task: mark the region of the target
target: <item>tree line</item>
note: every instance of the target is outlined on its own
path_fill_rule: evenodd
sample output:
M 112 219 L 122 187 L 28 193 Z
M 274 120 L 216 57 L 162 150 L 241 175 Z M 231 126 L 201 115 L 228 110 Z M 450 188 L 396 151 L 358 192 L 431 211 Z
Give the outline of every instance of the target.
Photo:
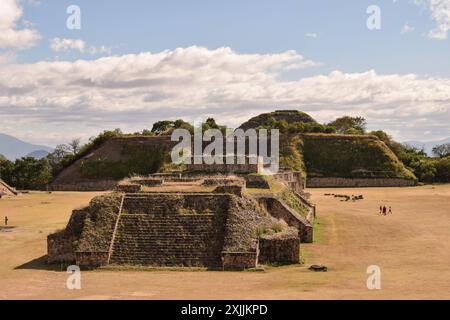
M 192 125 L 182 120 L 171 121 L 165 120 L 154 123 L 152 130 L 144 129 L 143 131 L 130 134 L 125 134 L 119 129 L 103 132 L 97 136 L 90 139 L 88 143 L 82 145 L 80 139 L 75 139 L 66 144 L 60 144 L 49 154 L 45 158 L 39 159 L 27 157 L 11 161 L 0 155 L 0 177 L 9 184 L 19 189 L 42 189 L 65 168 L 86 155 L 106 140 L 112 137 L 129 136 L 146 136 L 169 135 L 174 129 L 182 128 L 194 132 Z M 427 183 L 442 182 L 450 182 L 450 143 L 440 145 L 433 147 L 433 157 L 428 156 L 424 150 L 394 141 L 391 136 L 381 130 L 368 132 L 366 120 L 361 117 L 351 117 L 345 116 L 325 124 L 299 122 L 289 123 L 284 120 L 278 120 L 270 118 L 258 128 L 277 128 L 283 134 L 313 133 L 375 135 L 387 145 L 405 165 L 415 174 L 419 181 Z M 203 125 L 203 130 L 214 129 L 225 131 L 226 127 L 218 124 L 213 118 L 209 118 Z

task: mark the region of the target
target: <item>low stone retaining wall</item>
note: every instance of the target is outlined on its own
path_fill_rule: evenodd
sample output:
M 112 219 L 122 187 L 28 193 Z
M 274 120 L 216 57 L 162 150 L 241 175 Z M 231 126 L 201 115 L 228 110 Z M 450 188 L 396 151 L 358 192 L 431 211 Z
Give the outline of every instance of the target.
M 75 253 L 76 259 L 76 264 L 80 266 L 97 267 L 104 266 L 108 264 L 108 262 L 109 252 L 77 252 Z
M 259 175 L 245 175 L 244 178 L 246 183 L 246 187 L 249 188 L 269 189 L 270 189 L 269 183 L 265 180 L 263 176 Z
M 152 178 L 149 178 L 145 179 L 130 179 L 130 183 L 145 186 L 152 187 L 156 186 L 160 186 L 164 183 L 164 179 Z
M 238 178 L 230 178 L 224 177 L 222 178 L 205 178 L 202 184 L 206 186 L 222 185 L 223 186 L 232 185 L 236 185 L 245 186 L 245 182 L 244 179 Z
M 47 263 L 74 263 L 76 259 L 74 250 L 73 245 L 73 239 L 65 237 L 65 234 L 61 233 L 57 233 L 48 236 L 47 241 L 47 253 L 48 251 L 47 259 Z
M 260 239 L 259 243 L 259 247 L 260 251 L 258 262 L 261 263 L 300 263 L 300 242 L 298 236 L 291 236 L 284 238 L 264 238 Z
M 49 190 L 54 191 L 105 191 L 114 190 L 118 183 L 118 181 L 112 180 L 101 180 L 97 181 L 84 181 L 59 184 L 52 184 L 49 186 Z
M 283 182 L 292 190 L 296 192 L 301 192 L 304 188 L 304 180 L 300 172 L 296 171 L 281 171 L 273 176 L 275 180 Z
M 216 193 L 226 193 L 233 194 L 239 197 L 242 197 L 243 195 L 243 190 L 245 189 L 243 186 L 239 185 L 223 185 L 215 188 L 214 191 Z
M 285 204 L 276 198 L 267 196 L 268 197 L 263 196 L 258 198 L 259 203 L 263 205 L 270 214 L 272 216 L 275 218 L 284 220 L 288 225 L 297 229 L 300 239 L 302 243 L 313 243 L 313 228 L 310 222 L 305 218 L 300 215 Z
M 307 210 L 308 212 L 306 218 L 311 224 L 313 224 L 316 216 L 316 206 L 313 204 L 308 200 L 301 194 L 297 192 L 294 192 L 294 194 Z
M 257 264 L 258 256 L 258 252 L 257 251 L 253 252 L 222 252 L 222 256 L 223 268 L 227 270 L 255 268 Z
M 116 188 L 116 190 L 120 192 L 131 193 L 136 193 L 141 191 L 142 187 L 141 185 L 137 184 L 125 184 L 123 185 L 118 185 Z
M 337 187 L 409 187 L 417 185 L 417 180 L 394 178 L 391 179 L 387 178 L 345 178 L 323 177 L 313 177 L 307 178 L 307 182 L 306 184 L 308 188 L 314 188 Z

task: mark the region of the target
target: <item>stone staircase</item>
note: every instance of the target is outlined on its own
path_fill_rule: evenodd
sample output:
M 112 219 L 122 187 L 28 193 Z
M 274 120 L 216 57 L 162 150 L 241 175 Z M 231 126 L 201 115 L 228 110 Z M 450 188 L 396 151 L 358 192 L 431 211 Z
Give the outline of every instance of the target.
M 221 255 L 223 246 L 225 213 L 219 211 L 212 214 L 180 214 L 177 210 L 177 204 L 184 199 L 180 196 L 174 197 L 162 194 L 129 195 L 124 198 L 123 209 L 119 219 L 112 249 L 110 263 L 122 265 L 167 266 L 192 267 L 218 267 L 222 266 Z

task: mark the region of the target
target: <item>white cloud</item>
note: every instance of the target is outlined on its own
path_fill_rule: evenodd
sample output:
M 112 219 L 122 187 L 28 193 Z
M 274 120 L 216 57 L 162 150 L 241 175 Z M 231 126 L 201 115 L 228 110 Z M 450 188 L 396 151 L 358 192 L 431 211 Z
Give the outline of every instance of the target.
M 317 38 L 318 36 L 318 34 L 316 33 L 305 33 L 305 37 L 313 38 Z
M 5 49 L 22 49 L 30 47 L 36 43 L 41 38 L 38 32 L 32 28 L 26 27 L 20 30 L 17 29 L 17 23 L 23 15 L 22 9 L 19 5 L 17 0 L 1 0 L 0 21 L 0 48 Z
M 189 47 L 155 53 L 144 53 L 105 57 L 93 60 L 42 62 L 31 64 L 11 64 L 3 67 L 0 76 L 0 125 L 4 130 L 25 127 L 33 131 L 36 137 L 49 144 L 48 137 L 91 136 L 104 129 L 120 127 L 129 131 L 150 127 L 153 121 L 165 118 L 183 118 L 191 120 L 200 116 L 213 116 L 229 125 L 236 126 L 251 116 L 270 110 L 291 108 L 305 111 L 324 122 L 344 114 L 365 116 L 374 127 L 388 130 L 393 133 L 400 132 L 396 137 L 403 140 L 419 139 L 425 129 L 444 135 L 450 135 L 448 124 L 450 117 L 450 78 L 421 78 L 415 75 L 381 75 L 373 71 L 358 73 L 347 73 L 339 71 L 287 81 L 282 79 L 282 74 L 288 70 L 313 67 L 317 64 L 294 51 L 271 54 L 239 54 L 229 48 L 210 50 L 200 47 Z M 406 127 L 419 116 L 428 120 Z
M 416 29 L 408 23 L 405 23 L 403 27 L 402 26 L 401 34 L 404 34 L 412 32 Z
M 79 39 L 68 39 L 54 38 L 50 40 L 50 46 L 53 51 L 58 52 L 62 52 L 60 51 L 67 52 L 73 50 L 77 50 L 84 53 L 86 45 L 84 41 Z
M 436 22 L 437 26 L 433 30 L 429 31 L 428 36 L 430 39 L 444 40 L 448 38 L 448 32 L 450 29 L 450 0 L 415 0 L 415 3 L 419 5 L 424 5 L 431 13 L 431 18 Z
M 57 37 L 50 40 L 50 47 L 53 51 L 58 52 L 68 52 L 73 50 L 78 51 L 81 53 L 85 53 L 86 52 L 92 55 L 104 54 L 111 55 L 112 51 L 112 48 L 103 45 L 98 47 L 94 46 L 88 46 L 84 41 L 80 39 L 76 39 L 58 38 Z
M 104 54 L 111 55 L 112 51 L 112 48 L 103 45 L 98 47 L 92 46 L 89 49 L 89 53 L 92 55 L 100 54 Z

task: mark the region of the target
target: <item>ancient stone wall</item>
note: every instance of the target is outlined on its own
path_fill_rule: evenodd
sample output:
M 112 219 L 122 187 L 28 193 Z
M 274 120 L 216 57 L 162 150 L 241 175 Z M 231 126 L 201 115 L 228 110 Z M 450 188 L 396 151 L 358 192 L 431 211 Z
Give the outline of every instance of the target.
M 257 264 L 258 256 L 258 252 L 256 251 L 254 252 L 222 252 L 222 258 L 223 268 L 226 270 L 238 270 L 242 269 L 255 268 Z
M 246 182 L 246 187 L 249 188 L 268 189 L 270 189 L 270 186 L 266 179 L 261 175 L 245 175 L 244 178 Z
M 76 259 L 76 264 L 80 266 L 89 267 L 97 267 L 104 266 L 108 264 L 108 252 L 77 252 L 75 253 Z
M 264 238 L 260 239 L 259 244 L 259 248 L 260 252 L 258 262 L 263 264 L 268 263 L 300 263 L 300 241 L 298 236 L 292 235 L 291 236 L 281 237 L 272 237 Z
M 47 237 L 47 253 L 48 251 L 47 259 L 48 263 L 72 263 L 76 261 L 75 256 L 76 244 L 82 232 L 84 221 L 88 212 L 83 209 L 79 210 L 73 210 L 70 220 L 65 230 L 52 234 Z
M 264 206 L 268 210 L 269 214 L 278 219 L 284 220 L 288 225 L 293 227 L 297 229 L 300 239 L 302 243 L 311 243 L 313 240 L 313 228 L 310 222 L 306 219 L 301 216 L 282 202 L 276 198 L 267 196 L 263 196 L 258 198 L 260 204 Z
M 242 164 L 235 164 L 237 163 L 229 164 L 225 163 L 221 164 L 207 164 L 204 163 L 200 164 L 187 164 L 187 170 L 191 172 L 202 172 L 225 173 L 258 173 L 258 164 L 248 164 L 250 163 Z
M 57 233 L 48 236 L 47 241 L 47 253 L 48 251 L 47 260 L 48 263 L 71 263 L 75 262 L 75 255 L 73 243 L 74 239 L 70 237 L 68 237 L 63 233 Z
M 119 184 L 116 188 L 116 190 L 120 192 L 131 193 L 136 193 L 141 191 L 142 187 L 140 184 Z
M 243 195 L 244 187 L 240 185 L 223 185 L 216 187 L 214 190 L 215 193 L 224 193 L 233 194 L 239 197 L 242 197 Z
M 306 184 L 308 188 L 314 188 L 337 187 L 371 187 L 406 187 L 415 186 L 417 183 L 417 181 L 410 179 L 388 178 L 348 178 L 326 177 L 313 177 L 307 178 L 307 182 Z
M 88 191 L 103 191 L 114 190 L 118 183 L 118 181 L 112 180 L 91 180 L 89 181 L 80 181 L 71 183 L 71 182 L 64 183 L 58 184 L 60 183 L 53 183 L 49 186 L 49 190 L 54 191 L 83 191 L 81 192 Z
M 290 189 L 296 192 L 302 192 L 305 183 L 303 178 L 300 172 L 296 171 L 286 170 L 288 171 L 281 171 L 279 172 L 273 176 L 275 180 L 285 183 Z

